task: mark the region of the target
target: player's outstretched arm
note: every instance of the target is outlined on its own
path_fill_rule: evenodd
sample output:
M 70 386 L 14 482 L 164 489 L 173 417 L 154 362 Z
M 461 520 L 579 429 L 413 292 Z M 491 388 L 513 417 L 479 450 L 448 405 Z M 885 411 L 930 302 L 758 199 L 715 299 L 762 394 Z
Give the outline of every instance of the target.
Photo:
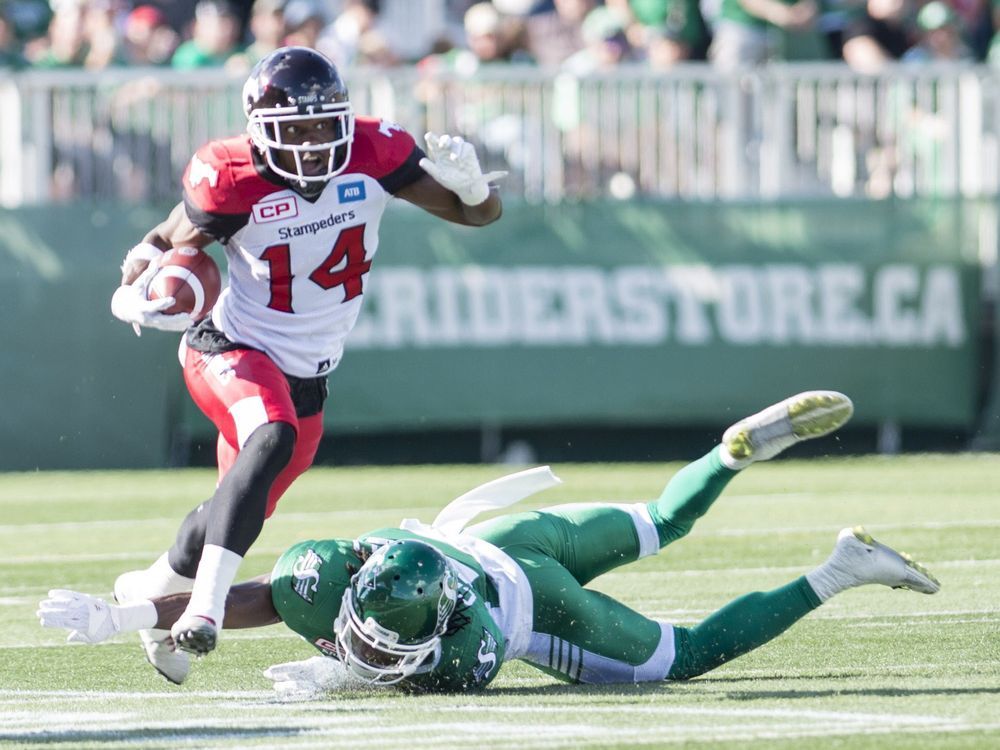
M 502 171 L 483 173 L 474 147 L 460 137 L 428 133 L 424 136 L 427 147 L 427 156 L 419 161 L 427 175 L 399 191 L 396 195 L 443 219 L 463 225 L 482 226 L 496 221 L 503 211 L 498 189 L 490 183 L 508 174 Z
M 69 630 L 68 642 L 99 643 L 115 635 L 156 627 L 168 630 L 183 612 L 190 597 L 188 592 L 118 605 L 90 595 L 65 589 L 53 589 L 40 603 L 36 613 L 42 626 Z M 227 598 L 224 628 L 231 629 L 261 627 L 281 622 L 281 618 L 273 607 L 268 576 L 262 577 L 231 587 Z

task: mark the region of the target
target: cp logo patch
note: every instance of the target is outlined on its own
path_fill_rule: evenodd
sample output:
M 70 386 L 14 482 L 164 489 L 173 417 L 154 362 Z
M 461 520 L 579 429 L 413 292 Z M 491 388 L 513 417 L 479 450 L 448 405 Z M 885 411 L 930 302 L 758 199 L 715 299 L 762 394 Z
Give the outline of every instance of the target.
M 295 196 L 284 196 L 264 199 L 253 206 L 252 210 L 255 223 L 259 224 L 289 219 L 298 216 L 299 212 Z

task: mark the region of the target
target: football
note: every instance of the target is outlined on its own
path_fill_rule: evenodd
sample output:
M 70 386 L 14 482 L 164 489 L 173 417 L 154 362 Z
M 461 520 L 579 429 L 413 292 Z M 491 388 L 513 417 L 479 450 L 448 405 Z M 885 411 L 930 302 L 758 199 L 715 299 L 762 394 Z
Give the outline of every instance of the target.
M 207 315 L 218 299 L 221 289 L 221 276 L 219 268 L 211 256 L 202 250 L 190 247 L 178 247 L 167 251 L 157 262 L 157 270 L 148 283 L 145 296 L 150 300 L 173 296 L 175 304 L 162 311 L 166 314 L 189 313 L 197 320 Z

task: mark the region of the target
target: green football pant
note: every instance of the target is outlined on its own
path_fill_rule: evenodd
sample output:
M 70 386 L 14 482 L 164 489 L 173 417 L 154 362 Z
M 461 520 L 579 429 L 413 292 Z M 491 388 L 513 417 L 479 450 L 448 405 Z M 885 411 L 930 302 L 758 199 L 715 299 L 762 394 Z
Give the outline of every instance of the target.
M 501 517 L 476 527 L 475 534 L 501 548 L 522 567 L 532 588 L 534 603 L 533 631 L 529 651 L 522 658 L 552 675 L 575 682 L 594 683 L 636 682 L 666 679 L 685 679 L 709 670 L 774 638 L 820 603 L 804 578 L 771 592 L 751 594 L 736 600 L 693 628 L 674 627 L 646 617 L 605 594 L 584 587 L 598 575 L 653 553 L 687 534 L 737 472 L 722 466 L 717 449 L 683 468 L 670 481 L 659 499 L 647 504 L 573 504 Z

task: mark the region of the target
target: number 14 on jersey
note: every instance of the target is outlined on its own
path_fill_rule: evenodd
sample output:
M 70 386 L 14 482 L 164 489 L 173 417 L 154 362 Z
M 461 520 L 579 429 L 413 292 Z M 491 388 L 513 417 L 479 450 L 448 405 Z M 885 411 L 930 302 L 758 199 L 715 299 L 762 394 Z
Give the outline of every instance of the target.
M 309 274 L 308 279 L 324 290 L 329 290 L 343 285 L 345 302 L 363 294 L 363 276 L 371 268 L 371 261 L 366 259 L 364 244 L 365 224 L 343 229 L 327 257 Z M 270 280 L 270 297 L 267 307 L 282 312 L 293 313 L 291 258 L 290 245 L 286 243 L 268 246 L 260 257 L 269 264 Z

